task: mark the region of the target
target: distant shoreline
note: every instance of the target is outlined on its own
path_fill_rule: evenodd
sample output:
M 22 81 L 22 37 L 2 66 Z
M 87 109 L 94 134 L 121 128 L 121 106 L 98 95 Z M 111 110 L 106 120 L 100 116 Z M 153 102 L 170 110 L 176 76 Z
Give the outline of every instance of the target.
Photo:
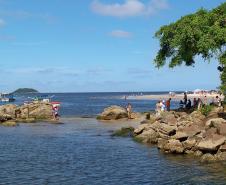
M 166 100 L 170 98 L 175 101 L 178 101 L 183 100 L 184 96 L 183 94 L 176 94 L 173 96 L 169 94 L 156 94 L 154 95 L 137 95 L 127 96 L 126 99 L 131 100 Z M 224 97 L 219 95 L 220 94 L 187 94 L 187 98 L 193 100 L 194 98 L 199 99 L 197 98 L 203 99 L 206 95 L 206 97 L 208 101 L 212 101 L 216 96 L 219 96 L 223 101 Z M 122 97 L 122 99 L 124 98 L 126 97 Z

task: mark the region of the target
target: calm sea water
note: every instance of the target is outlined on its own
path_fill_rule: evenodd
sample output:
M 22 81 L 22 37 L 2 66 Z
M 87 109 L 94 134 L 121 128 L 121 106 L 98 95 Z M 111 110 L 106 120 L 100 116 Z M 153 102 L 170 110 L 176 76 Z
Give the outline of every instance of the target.
M 63 124 L 57 125 L 45 123 L 23 124 L 14 128 L 0 127 L 0 184 L 39 185 L 39 184 L 58 185 L 69 185 L 73 184 L 84 185 L 113 185 L 120 184 L 124 185 L 139 184 L 161 184 L 225 184 L 226 180 L 226 164 L 222 163 L 208 164 L 202 164 L 198 160 L 185 155 L 167 155 L 160 152 L 153 146 L 142 145 L 133 141 L 129 138 L 119 138 L 111 137 L 112 131 L 128 124 L 136 124 L 131 122 L 121 122 L 115 123 L 103 122 L 99 122 L 92 118 L 79 118 L 74 115 L 94 115 L 100 112 L 106 106 L 113 104 L 117 104 L 124 105 L 124 100 L 118 99 L 118 94 L 115 96 L 103 94 L 57 94 L 55 98 L 63 103 L 61 112 Z M 138 101 L 132 101 L 134 109 L 145 111 L 151 109 L 154 102 Z M 19 99 L 22 101 L 23 97 Z

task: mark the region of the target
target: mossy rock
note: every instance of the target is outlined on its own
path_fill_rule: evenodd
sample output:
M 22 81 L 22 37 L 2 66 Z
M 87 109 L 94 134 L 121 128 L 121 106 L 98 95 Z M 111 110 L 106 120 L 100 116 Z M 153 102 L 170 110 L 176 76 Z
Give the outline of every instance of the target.
M 134 128 L 132 127 L 124 127 L 119 130 L 116 130 L 112 135 L 112 136 L 123 137 L 133 137 L 134 135 Z
M 3 122 L 2 125 L 8 127 L 14 127 L 19 125 L 17 122 L 13 121 L 5 121 L 7 122 Z
M 134 141 L 139 143 L 143 143 L 143 138 L 135 136 L 134 138 L 133 136 L 133 139 Z

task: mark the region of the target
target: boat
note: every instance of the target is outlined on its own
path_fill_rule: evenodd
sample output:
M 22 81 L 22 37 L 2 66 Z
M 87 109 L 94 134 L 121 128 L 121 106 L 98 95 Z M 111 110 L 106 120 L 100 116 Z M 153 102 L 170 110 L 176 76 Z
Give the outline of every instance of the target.
M 0 96 L 0 101 L 3 102 L 11 102 L 15 101 L 15 99 L 12 93 L 1 93 Z

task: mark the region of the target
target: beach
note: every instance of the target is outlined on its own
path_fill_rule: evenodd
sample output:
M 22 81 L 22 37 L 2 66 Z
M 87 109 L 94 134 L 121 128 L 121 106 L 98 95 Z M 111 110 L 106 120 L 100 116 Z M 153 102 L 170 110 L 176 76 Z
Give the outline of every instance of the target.
M 157 94 L 141 95 L 135 95 L 127 96 L 127 99 L 130 100 L 166 100 L 170 98 L 175 101 L 179 101 L 184 99 L 184 94 L 182 93 L 180 94 L 176 94 L 172 96 L 173 95 L 167 94 Z M 191 100 L 195 99 L 193 98 L 199 99 L 197 98 L 204 99 L 206 95 L 206 97 L 209 103 L 210 102 L 217 96 L 219 96 L 223 101 L 223 96 L 222 96 L 218 94 L 187 94 L 187 98 Z M 126 97 L 121 97 L 124 98 Z

